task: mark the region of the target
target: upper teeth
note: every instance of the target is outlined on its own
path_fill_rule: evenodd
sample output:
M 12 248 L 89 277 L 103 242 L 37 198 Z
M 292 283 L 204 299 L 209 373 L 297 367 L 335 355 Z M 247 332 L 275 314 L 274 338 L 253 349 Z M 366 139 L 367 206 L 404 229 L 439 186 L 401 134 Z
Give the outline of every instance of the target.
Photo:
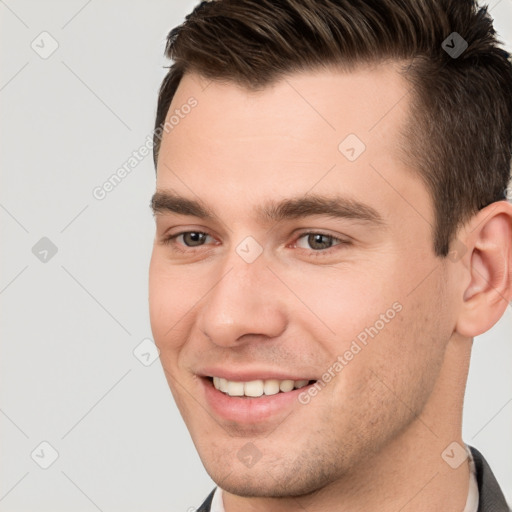
M 306 386 L 309 380 L 279 380 L 275 379 L 261 380 L 255 380 L 247 382 L 229 381 L 223 378 L 213 377 L 213 383 L 215 388 L 231 396 L 238 396 L 259 397 L 263 395 L 273 395 L 281 392 L 286 392 Z

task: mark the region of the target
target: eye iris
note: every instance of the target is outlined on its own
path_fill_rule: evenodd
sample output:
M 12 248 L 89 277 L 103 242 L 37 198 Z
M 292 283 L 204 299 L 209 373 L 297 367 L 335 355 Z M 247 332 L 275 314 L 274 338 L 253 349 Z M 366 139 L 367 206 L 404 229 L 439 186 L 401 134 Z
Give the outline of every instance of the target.
M 196 246 L 201 245 L 204 241 L 206 235 L 205 233 L 195 232 L 189 232 L 184 234 L 183 233 L 183 237 L 184 243 L 188 246 Z
M 317 250 L 324 249 L 328 248 L 332 246 L 332 238 L 322 234 L 310 234 L 308 237 L 308 243 L 312 249 Z M 322 243 L 322 238 L 324 240 Z M 320 246 L 316 245 L 319 244 Z

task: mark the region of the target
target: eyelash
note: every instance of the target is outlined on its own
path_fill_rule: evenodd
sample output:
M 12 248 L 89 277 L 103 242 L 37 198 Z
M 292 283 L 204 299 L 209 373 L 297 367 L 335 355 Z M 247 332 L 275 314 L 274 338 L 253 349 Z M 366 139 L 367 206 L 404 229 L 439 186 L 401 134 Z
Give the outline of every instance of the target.
M 350 241 L 341 239 L 327 233 L 312 231 L 300 233 L 294 243 L 295 244 L 302 238 L 312 235 L 320 235 L 328 238 L 337 243 L 329 248 L 317 250 L 311 249 L 309 251 L 313 257 L 318 257 L 327 256 L 339 246 L 346 246 L 351 245 Z M 184 248 L 179 246 L 175 241 L 179 236 L 191 233 L 203 234 L 207 236 L 211 236 L 208 233 L 199 231 L 183 231 L 164 238 L 161 242 L 165 245 L 173 245 L 175 250 L 182 253 L 187 253 L 194 252 L 194 250 L 202 247 L 201 245 L 196 247 L 190 247 Z M 307 249 L 298 248 L 304 250 L 309 250 Z

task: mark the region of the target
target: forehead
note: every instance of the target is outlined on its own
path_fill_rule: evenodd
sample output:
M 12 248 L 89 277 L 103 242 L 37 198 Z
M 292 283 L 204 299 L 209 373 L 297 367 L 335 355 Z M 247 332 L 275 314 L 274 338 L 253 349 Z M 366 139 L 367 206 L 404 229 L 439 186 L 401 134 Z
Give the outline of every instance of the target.
M 256 136 L 272 138 L 287 135 L 291 138 L 306 136 L 312 143 L 314 132 L 320 137 L 331 137 L 335 141 L 347 133 L 355 133 L 367 140 L 381 131 L 399 127 L 404 120 L 408 105 L 409 84 L 399 73 L 399 63 L 389 63 L 357 68 L 350 72 L 331 69 L 308 71 L 287 75 L 260 90 L 254 91 L 232 82 L 213 81 L 192 73 L 187 73 L 181 81 L 168 112 L 168 119 L 192 97 L 197 98 L 198 106 L 185 124 L 181 118 L 179 129 L 176 125 L 169 134 L 169 140 L 190 128 L 195 129 L 207 119 L 211 122 L 201 127 L 200 135 L 223 140 L 226 135 L 232 136 L 231 128 L 235 125 L 239 138 Z
M 397 64 L 386 64 L 344 72 L 332 69 L 297 73 L 285 77 L 259 91 L 252 91 L 230 82 L 211 81 L 194 74 L 186 74 L 178 87 L 167 117 L 179 116 L 179 121 L 163 136 L 157 172 L 157 189 L 176 189 L 187 196 L 200 195 L 202 200 L 231 201 L 241 194 L 257 203 L 270 196 L 281 198 L 288 193 L 295 196 L 313 191 L 324 194 L 335 190 L 357 198 L 366 198 L 378 208 L 397 208 L 397 200 L 400 195 L 422 195 L 419 206 L 428 217 L 429 204 L 423 185 L 399 158 L 403 140 L 401 134 L 407 120 L 410 100 L 408 82 L 399 74 Z M 192 99 L 197 103 L 193 109 L 183 108 Z

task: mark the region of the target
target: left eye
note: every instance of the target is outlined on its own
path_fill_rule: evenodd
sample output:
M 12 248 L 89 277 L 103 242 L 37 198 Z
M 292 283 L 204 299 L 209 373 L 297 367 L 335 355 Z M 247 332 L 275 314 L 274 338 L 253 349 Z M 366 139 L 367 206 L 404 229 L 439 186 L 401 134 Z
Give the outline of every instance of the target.
M 319 233 L 305 233 L 298 238 L 296 245 L 301 248 L 310 249 L 317 251 L 328 249 L 334 245 L 339 245 L 337 244 L 343 243 L 343 241 L 330 235 Z M 304 240 L 308 246 L 300 245 L 299 240 Z

